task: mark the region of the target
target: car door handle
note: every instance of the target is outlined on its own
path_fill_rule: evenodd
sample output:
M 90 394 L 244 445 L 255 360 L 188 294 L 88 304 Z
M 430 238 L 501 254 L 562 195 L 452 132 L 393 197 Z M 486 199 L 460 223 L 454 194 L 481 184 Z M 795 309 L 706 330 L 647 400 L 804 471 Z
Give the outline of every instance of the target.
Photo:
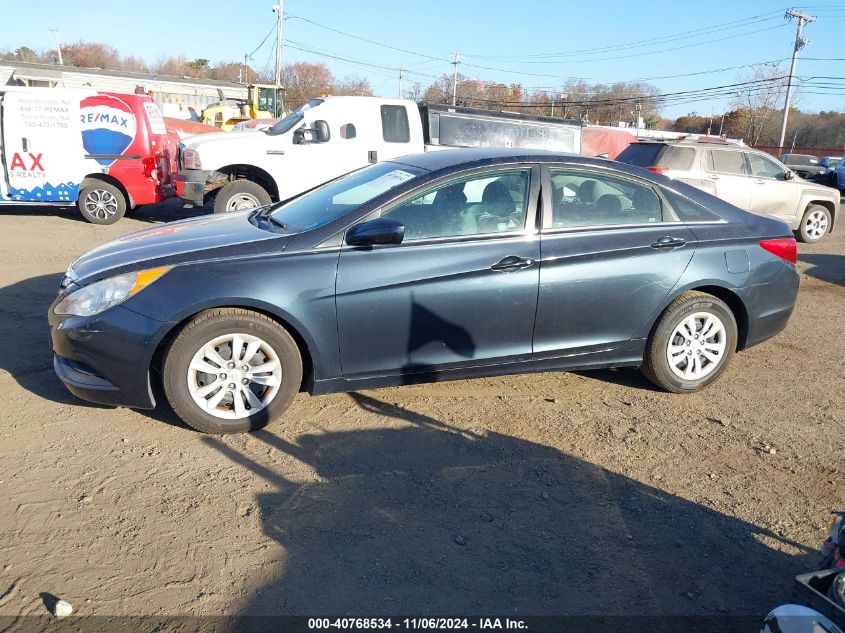
M 754 181 L 756 182 L 754 183 L 759 184 L 765 184 L 765 180 L 759 179 Z
M 532 266 L 535 262 L 535 260 L 528 258 L 523 258 L 516 256 L 507 256 L 492 266 L 491 265 L 491 270 L 502 272 L 512 272 Z
M 665 236 L 658 239 L 658 240 L 651 244 L 651 247 L 660 250 L 672 250 L 683 247 L 687 243 L 685 239 L 671 236 Z
M 710 176 L 709 174 L 709 179 L 714 180 L 718 180 L 719 178 L 719 176 L 715 174 L 711 174 Z

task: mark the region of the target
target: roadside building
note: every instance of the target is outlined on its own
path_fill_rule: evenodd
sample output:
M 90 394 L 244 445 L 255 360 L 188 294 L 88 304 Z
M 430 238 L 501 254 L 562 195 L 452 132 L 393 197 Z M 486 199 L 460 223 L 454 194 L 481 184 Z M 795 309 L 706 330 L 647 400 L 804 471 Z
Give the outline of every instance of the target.
M 129 94 L 142 93 L 149 94 L 162 108 L 166 113 L 175 109 L 192 109 L 199 113 L 209 104 L 226 99 L 245 99 L 247 95 L 247 86 L 235 82 L 160 75 L 149 73 L 91 68 L 80 68 L 0 59 L 0 85 L 12 85 L 42 87 L 85 88 L 101 91 Z

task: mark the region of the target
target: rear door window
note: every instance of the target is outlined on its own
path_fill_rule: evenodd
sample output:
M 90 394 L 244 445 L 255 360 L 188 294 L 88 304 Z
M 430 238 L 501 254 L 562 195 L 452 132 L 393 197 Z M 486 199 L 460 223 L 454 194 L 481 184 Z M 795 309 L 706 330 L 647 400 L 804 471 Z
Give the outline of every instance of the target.
M 384 141 L 390 143 L 406 143 L 410 141 L 410 132 L 407 111 L 405 106 L 381 105 L 381 117 Z
M 652 187 L 646 184 L 598 172 L 562 168 L 558 169 L 552 168 L 549 172 L 552 189 L 552 228 L 572 228 L 590 226 L 613 226 L 657 223 L 664 221 L 664 212 L 661 199 Z
M 669 190 L 663 191 L 679 218 L 685 222 L 717 222 L 723 219 L 714 212 L 684 197 Z
M 709 172 L 746 176 L 749 174 L 743 152 L 727 150 L 708 150 L 707 155 L 707 168 Z

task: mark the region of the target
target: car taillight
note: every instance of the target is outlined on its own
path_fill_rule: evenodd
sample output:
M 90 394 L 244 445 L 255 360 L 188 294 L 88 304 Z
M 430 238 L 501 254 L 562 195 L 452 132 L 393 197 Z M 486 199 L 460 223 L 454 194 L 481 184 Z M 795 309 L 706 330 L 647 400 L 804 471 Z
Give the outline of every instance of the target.
M 774 239 L 761 240 L 759 244 L 763 249 L 793 264 L 797 264 L 797 243 L 795 238 L 778 238 Z
M 142 166 L 144 177 L 153 179 L 158 180 L 158 162 L 156 156 L 149 156 L 142 159 Z
M 654 166 L 648 167 L 648 170 L 652 171 L 652 172 L 660 174 L 664 174 L 668 171 L 668 167 L 657 165 L 659 166 Z

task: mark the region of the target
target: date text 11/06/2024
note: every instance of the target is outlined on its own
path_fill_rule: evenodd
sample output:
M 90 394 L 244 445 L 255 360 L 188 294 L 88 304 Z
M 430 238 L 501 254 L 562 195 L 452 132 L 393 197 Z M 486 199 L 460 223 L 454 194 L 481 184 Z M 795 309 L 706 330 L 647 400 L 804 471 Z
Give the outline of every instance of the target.
M 384 618 L 308 618 L 308 630 L 365 630 L 392 629 L 417 630 L 458 630 L 462 629 L 495 630 L 524 630 L 528 627 L 523 620 L 504 618 L 404 618 L 400 619 Z

